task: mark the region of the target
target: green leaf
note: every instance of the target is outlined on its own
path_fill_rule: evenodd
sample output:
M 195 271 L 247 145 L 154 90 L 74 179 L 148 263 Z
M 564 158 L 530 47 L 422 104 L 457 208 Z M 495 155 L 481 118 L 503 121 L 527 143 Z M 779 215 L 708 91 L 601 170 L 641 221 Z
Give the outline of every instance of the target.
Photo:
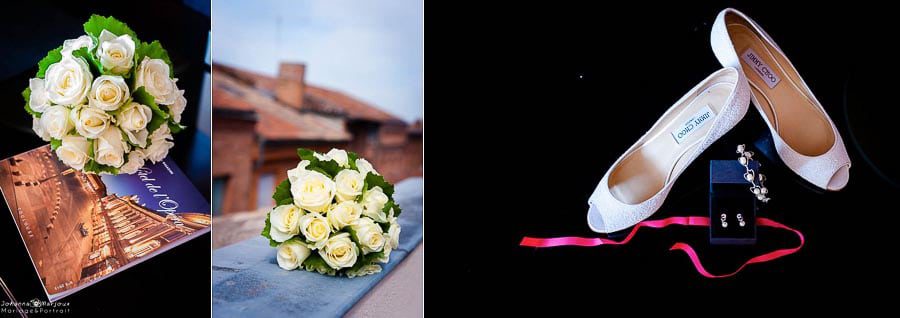
M 118 174 L 119 169 L 112 166 L 105 165 L 97 163 L 96 161 L 92 159 L 84 166 L 84 172 L 90 172 L 97 173 L 106 172 L 114 175 Z
M 389 212 L 392 207 L 394 210 L 394 217 L 396 217 L 400 214 L 401 210 L 400 206 L 392 199 L 390 199 L 384 206 L 382 212 L 386 213 L 384 214 L 389 216 Z
M 311 253 L 307 258 L 307 259 L 303 261 L 302 266 L 308 271 L 313 272 L 317 272 L 321 274 L 325 274 L 333 276 L 336 275 L 336 271 L 329 266 L 321 257 L 318 253 Z
M 139 103 L 150 107 L 153 112 L 153 116 L 147 126 L 148 133 L 152 133 L 168 120 L 169 114 L 162 110 L 156 103 L 154 97 L 147 92 L 144 87 L 140 87 L 132 93 L 133 100 Z
M 139 40 L 134 31 L 133 31 L 124 23 L 111 16 L 107 17 L 94 14 L 90 18 L 84 25 L 84 31 L 93 38 L 95 44 L 99 43 L 98 39 L 103 29 L 116 35 L 116 36 L 129 35 L 135 43 L 139 43 Z
M 289 180 L 285 179 L 276 187 L 275 191 L 272 196 L 273 199 L 276 203 L 276 205 L 281 205 L 292 204 L 294 201 L 290 189 L 291 185 Z
M 39 61 L 38 66 L 38 71 L 35 77 L 43 79 L 48 68 L 53 64 L 59 62 L 62 58 L 61 54 L 62 46 L 60 46 L 53 50 L 49 51 L 45 57 Z
M 318 158 L 314 155 L 316 153 L 315 152 L 309 149 L 303 148 L 298 148 L 297 151 L 298 155 L 301 159 L 302 160 L 307 160 L 311 162 L 311 163 L 316 162 L 318 162 Z
M 324 171 L 326 175 L 332 178 L 339 172 L 344 169 L 335 161 L 333 160 L 321 160 L 314 164 L 310 164 L 310 167 L 315 168 L 319 168 Z
M 270 213 L 267 213 L 267 216 L 265 222 L 265 226 L 261 233 L 261 235 L 269 240 L 269 246 L 274 247 L 278 246 L 278 242 L 272 239 L 270 235 L 271 227 L 270 217 Z
M 376 263 L 376 260 L 383 258 L 384 254 L 383 250 L 378 252 L 374 252 L 364 255 L 359 255 L 355 264 L 351 267 L 346 270 L 348 271 L 357 271 L 364 266 Z
M 174 134 L 180 132 L 186 128 L 186 126 L 173 122 L 175 121 L 170 118 L 170 119 L 167 123 L 171 132 Z
M 333 178 L 333 175 L 321 168 L 321 167 L 309 165 L 306 169 L 310 171 L 315 171 L 320 173 L 324 175 L 329 178 Z
M 164 61 L 169 67 L 170 72 L 169 76 L 174 78 L 174 68 L 170 58 L 167 51 L 162 46 L 159 41 L 155 40 L 150 43 L 143 42 L 139 44 L 136 48 L 135 55 L 135 66 L 139 65 L 145 56 L 154 59 L 160 59 Z
M 359 157 L 357 153 L 348 151 L 348 163 L 351 169 L 358 171 L 359 171 L 357 165 L 356 166 L 356 161 Z
M 379 186 L 388 197 L 391 197 L 394 192 L 394 186 L 386 181 L 384 180 L 383 176 L 379 175 L 370 172 L 366 174 L 365 183 L 365 189 L 367 190 Z
M 98 59 L 91 53 L 87 47 L 83 47 L 79 49 L 72 52 L 73 57 L 80 57 L 84 59 L 89 66 L 93 74 L 116 75 L 110 72 L 106 72 L 102 71 L 103 68 Z
M 22 93 L 22 95 L 25 100 L 24 108 L 26 112 L 32 116 L 33 117 L 40 118 L 42 114 L 39 112 L 34 111 L 30 106 L 30 96 L 31 92 L 30 87 L 26 87 L 26 88 Z
M 51 140 L 50 146 L 51 144 L 51 150 L 55 150 L 54 151 L 60 146 L 61 146 L 61 139 L 57 139 L 53 138 Z

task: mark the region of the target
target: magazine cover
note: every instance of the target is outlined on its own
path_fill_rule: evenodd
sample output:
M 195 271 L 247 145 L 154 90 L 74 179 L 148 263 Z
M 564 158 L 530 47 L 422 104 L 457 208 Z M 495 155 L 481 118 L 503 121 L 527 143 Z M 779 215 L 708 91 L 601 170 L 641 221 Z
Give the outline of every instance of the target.
M 148 164 L 132 175 L 101 175 L 86 173 L 70 168 L 57 159 L 55 154 L 48 145 L 2 160 L 0 164 L 0 188 L 49 300 L 55 301 L 209 231 L 210 219 L 209 204 L 177 166 L 168 158 L 156 164 Z

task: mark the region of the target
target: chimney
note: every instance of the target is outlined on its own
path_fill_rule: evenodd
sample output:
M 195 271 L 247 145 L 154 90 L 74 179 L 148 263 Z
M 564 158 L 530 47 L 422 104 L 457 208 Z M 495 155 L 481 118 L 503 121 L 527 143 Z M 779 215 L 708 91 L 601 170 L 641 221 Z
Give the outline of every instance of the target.
M 282 62 L 279 67 L 278 81 L 276 88 L 276 96 L 279 101 L 298 110 L 302 108 L 305 88 L 304 76 L 305 72 L 305 65 L 301 63 L 290 63 Z

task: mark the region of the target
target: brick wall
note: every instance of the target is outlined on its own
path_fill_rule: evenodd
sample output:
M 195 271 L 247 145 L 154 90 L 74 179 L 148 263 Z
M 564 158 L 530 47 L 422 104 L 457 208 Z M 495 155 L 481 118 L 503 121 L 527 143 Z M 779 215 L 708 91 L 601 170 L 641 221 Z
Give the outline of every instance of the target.
M 256 159 L 258 151 L 254 133 L 255 122 L 244 120 L 225 118 L 214 116 L 213 121 L 214 132 L 213 145 L 213 156 L 212 173 L 214 178 L 226 177 L 228 181 L 225 186 L 224 196 L 222 200 L 222 211 L 215 212 L 228 213 L 249 210 L 256 207 L 254 203 L 246 200 L 246 195 L 250 190 L 251 185 L 255 184 L 252 177 L 253 171 L 253 164 Z

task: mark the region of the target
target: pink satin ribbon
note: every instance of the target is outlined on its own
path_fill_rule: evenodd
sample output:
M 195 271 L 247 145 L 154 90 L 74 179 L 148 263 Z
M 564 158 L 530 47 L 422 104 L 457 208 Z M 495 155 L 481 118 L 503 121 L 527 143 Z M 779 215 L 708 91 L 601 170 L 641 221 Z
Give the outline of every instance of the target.
M 657 220 L 643 221 L 634 226 L 626 238 L 620 241 L 603 238 L 568 237 L 546 238 L 540 238 L 524 237 L 520 243 L 520 246 L 543 248 L 547 247 L 568 246 L 592 247 L 602 245 L 623 245 L 628 243 L 636 234 L 641 227 L 662 228 L 671 225 L 700 226 L 710 226 L 710 221 L 708 217 L 685 216 L 687 217 L 673 217 Z M 669 250 L 682 250 L 688 255 L 698 273 L 708 278 L 723 278 L 733 276 L 750 264 L 766 262 L 795 253 L 801 249 L 805 242 L 803 234 L 797 230 L 767 218 L 758 218 L 756 222 L 759 226 L 769 227 L 793 231 L 799 238 L 800 244 L 794 248 L 780 249 L 751 258 L 733 272 L 719 275 L 712 274 L 706 270 L 699 259 L 698 255 L 690 245 L 680 242 L 675 243 Z

